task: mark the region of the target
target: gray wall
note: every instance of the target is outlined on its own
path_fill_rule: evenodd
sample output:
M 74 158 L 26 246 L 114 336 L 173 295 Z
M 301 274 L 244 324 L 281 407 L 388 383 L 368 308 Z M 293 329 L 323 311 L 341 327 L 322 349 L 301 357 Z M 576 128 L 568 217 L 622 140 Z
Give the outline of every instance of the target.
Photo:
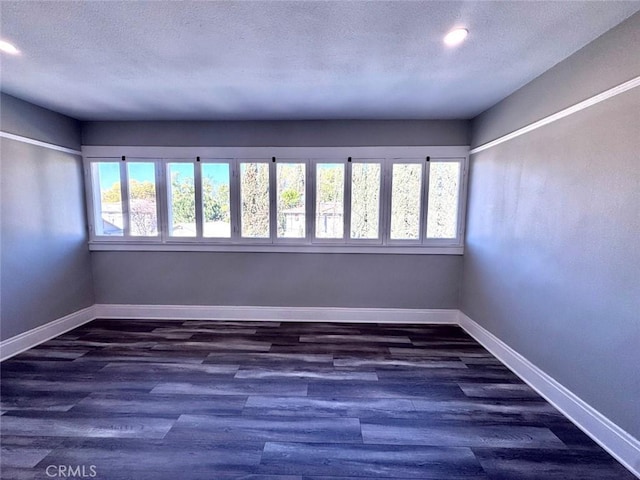
M 310 306 L 420 308 L 457 308 L 462 262 L 461 256 L 412 255 L 173 252 L 92 252 L 96 296 L 99 303 L 180 304 L 263 306 Z M 469 123 L 465 121 L 310 121 L 306 122 L 88 122 L 83 125 L 83 144 L 104 145 L 164 145 L 297 146 L 408 145 L 468 145 Z
M 83 183 L 80 157 L 3 138 L 0 142 L 0 188 L 1 210 L 0 241 L 0 280 L 1 284 L 0 313 L 0 339 L 4 340 L 88 306 L 94 304 L 90 259 L 87 243 L 84 207 Z M 3 94 L 0 100 L 0 127 L 3 131 L 74 148 L 80 145 L 79 122 Z
M 634 89 L 586 110 L 472 156 L 461 310 L 635 437 L 640 438 L 640 369 L 640 252 L 638 240 L 640 226 L 640 88 Z M 473 145 L 478 145 L 540 117 L 623 82 L 640 73 L 639 43 L 640 15 L 635 15 L 474 121 Z
M 640 55 L 634 51 L 634 46 L 640 45 L 640 12 L 631 17 L 555 66 L 475 119 L 472 124 L 472 145 L 476 146 L 518 129 L 551 114 L 568 107 L 630 79 L 640 74 Z
M 97 303 L 275 306 L 438 308 L 457 308 L 462 257 L 453 255 L 400 255 L 257 253 L 167 252 L 92 252 Z
M 69 148 L 79 150 L 81 145 L 81 123 L 74 119 L 35 105 L 4 93 L 0 93 L 0 124 L 2 131 Z
M 268 121 L 204 122 L 195 121 L 179 122 L 160 121 L 102 122 L 83 122 L 82 139 L 84 145 L 140 145 L 163 146 L 378 146 L 469 145 L 470 122 L 459 120 L 444 120 L 370 121 L 366 120 L 354 121 Z

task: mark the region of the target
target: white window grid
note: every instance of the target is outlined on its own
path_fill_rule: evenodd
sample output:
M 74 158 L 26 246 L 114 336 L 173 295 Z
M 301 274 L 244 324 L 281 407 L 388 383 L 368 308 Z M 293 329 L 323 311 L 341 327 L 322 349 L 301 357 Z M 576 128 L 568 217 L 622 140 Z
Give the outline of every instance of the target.
M 187 250 L 199 246 L 259 246 L 267 248 L 257 251 L 269 251 L 270 246 L 277 250 L 278 246 L 303 247 L 320 247 L 312 251 L 321 251 L 325 246 L 328 251 L 333 247 L 384 247 L 396 250 L 400 247 L 428 247 L 463 247 L 468 163 L 468 156 L 458 147 L 452 147 L 458 150 L 454 155 L 381 157 L 377 156 L 344 157 L 330 156 L 303 157 L 299 156 L 281 157 L 262 156 L 258 157 L 168 156 L 84 156 L 86 181 L 85 181 L 90 244 L 103 246 L 94 249 L 111 249 L 108 245 L 124 247 L 112 249 L 127 249 L 126 245 L 165 245 Z M 432 162 L 460 162 L 460 170 L 457 212 L 457 236 L 451 239 L 427 238 L 426 234 L 428 206 L 429 167 Z M 395 163 L 422 163 L 420 232 L 417 240 L 390 239 L 391 211 L 392 169 Z M 269 164 L 270 238 L 242 238 L 241 231 L 240 166 L 241 162 L 264 162 Z M 351 197 L 352 165 L 358 163 L 381 163 L 381 184 L 379 208 L 379 237 L 375 239 L 351 239 Z M 304 238 L 277 238 L 277 200 L 276 167 L 278 163 L 305 163 L 305 210 L 306 234 Z M 316 217 L 316 167 L 318 163 L 341 163 L 345 164 L 344 193 L 343 237 L 339 239 L 315 238 Z M 155 237 L 131 236 L 128 215 L 128 162 L 154 162 L 156 175 L 156 199 L 159 236 Z M 124 236 L 98 236 L 94 227 L 97 220 L 94 208 L 94 188 L 91 165 L 96 162 L 120 162 L 121 189 L 124 230 Z M 231 237 L 203 237 L 202 173 L 201 165 L 208 163 L 223 163 L 229 166 L 229 174 Z M 196 219 L 196 237 L 171 236 L 168 216 L 169 189 L 168 164 L 182 162 L 194 164 Z

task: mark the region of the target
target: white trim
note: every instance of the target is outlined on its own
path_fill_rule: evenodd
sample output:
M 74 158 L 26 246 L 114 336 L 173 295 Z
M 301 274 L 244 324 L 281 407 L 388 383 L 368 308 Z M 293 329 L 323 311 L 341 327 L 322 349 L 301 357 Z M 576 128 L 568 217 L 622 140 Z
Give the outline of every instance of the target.
M 119 239 L 105 241 L 94 241 L 89 243 L 89 251 L 186 251 L 209 252 L 258 252 L 281 253 L 340 253 L 375 254 L 463 255 L 465 247 L 457 245 L 448 246 L 440 245 L 411 245 L 405 246 L 391 245 L 387 246 L 367 244 L 360 245 L 348 244 L 292 244 L 281 243 L 277 244 L 244 244 L 198 243 L 194 242 L 186 243 L 169 242 L 165 243 L 143 243 L 123 242 Z
M 424 324 L 457 324 L 458 309 L 419 309 L 308 307 L 233 306 L 173 305 L 135 305 L 113 304 L 96 304 L 96 318 L 125 319 L 163 319 L 174 320 L 178 319 L 215 320 L 279 321 L 324 322 L 384 323 L 389 324 L 405 323 Z
M 94 305 L 75 312 L 15 336 L 0 342 L 0 361 L 3 361 L 18 354 L 86 323 L 96 318 Z
M 553 378 L 541 370 L 501 340 L 463 313 L 459 311 L 458 323 L 461 327 L 517 375 L 610 454 L 635 475 L 640 478 L 640 441 L 635 438 L 588 404 Z
M 619 85 L 618 85 L 562 110 L 556 113 L 543 118 L 517 130 L 491 141 L 470 150 L 468 154 L 474 154 L 495 146 L 532 131 L 575 113 L 597 104 L 605 100 L 612 98 L 633 88 L 640 86 L 640 76 L 636 77 Z
M 9 133 L 4 131 L 0 131 L 0 137 L 9 139 L 46 148 L 71 154 L 76 155 L 82 155 L 82 151 L 60 146 L 46 142 L 41 141 L 18 135 Z

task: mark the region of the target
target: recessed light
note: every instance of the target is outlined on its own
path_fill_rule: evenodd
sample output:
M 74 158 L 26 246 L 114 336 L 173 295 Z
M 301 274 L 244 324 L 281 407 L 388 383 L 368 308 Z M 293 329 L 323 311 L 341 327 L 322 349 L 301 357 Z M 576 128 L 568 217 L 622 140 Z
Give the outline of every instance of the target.
M 457 28 L 452 30 L 445 36 L 443 40 L 446 45 L 450 46 L 454 46 L 459 44 L 463 42 L 469 33 L 467 29 L 463 28 Z
M 6 41 L 2 40 L 0 40 L 0 51 L 13 55 L 17 55 L 21 52 L 12 44 Z

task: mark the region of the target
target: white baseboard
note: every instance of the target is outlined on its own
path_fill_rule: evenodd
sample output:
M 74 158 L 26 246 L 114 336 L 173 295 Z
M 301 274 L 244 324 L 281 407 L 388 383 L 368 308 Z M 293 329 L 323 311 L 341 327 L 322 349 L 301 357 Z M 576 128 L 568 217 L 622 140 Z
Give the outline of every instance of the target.
M 33 347 L 75 328 L 96 318 L 94 312 L 94 306 L 91 306 L 72 313 L 43 325 L 0 342 L 0 361 L 3 361 Z
M 144 319 L 183 320 L 187 319 L 206 320 L 243 320 L 321 322 L 385 323 L 442 324 L 457 324 L 458 309 L 401 309 L 365 308 L 303 307 L 264 307 L 181 305 L 142 305 L 96 304 L 0 342 L 0 361 L 3 361 L 92 320 L 97 318 L 118 319 Z
M 111 304 L 96 304 L 96 318 L 126 319 L 152 319 L 183 320 L 183 319 L 253 321 L 257 320 L 315 322 L 391 323 L 440 324 L 457 324 L 458 309 L 411 309 L 365 308 L 307 307 L 272 307 L 260 306 L 256 307 L 238 306 L 164 305 L 133 305 Z
M 604 449 L 635 475 L 640 479 L 640 441 L 614 423 L 547 374 L 541 370 L 494 335 L 460 311 L 458 323 L 461 327 L 550 403 L 560 411 Z

